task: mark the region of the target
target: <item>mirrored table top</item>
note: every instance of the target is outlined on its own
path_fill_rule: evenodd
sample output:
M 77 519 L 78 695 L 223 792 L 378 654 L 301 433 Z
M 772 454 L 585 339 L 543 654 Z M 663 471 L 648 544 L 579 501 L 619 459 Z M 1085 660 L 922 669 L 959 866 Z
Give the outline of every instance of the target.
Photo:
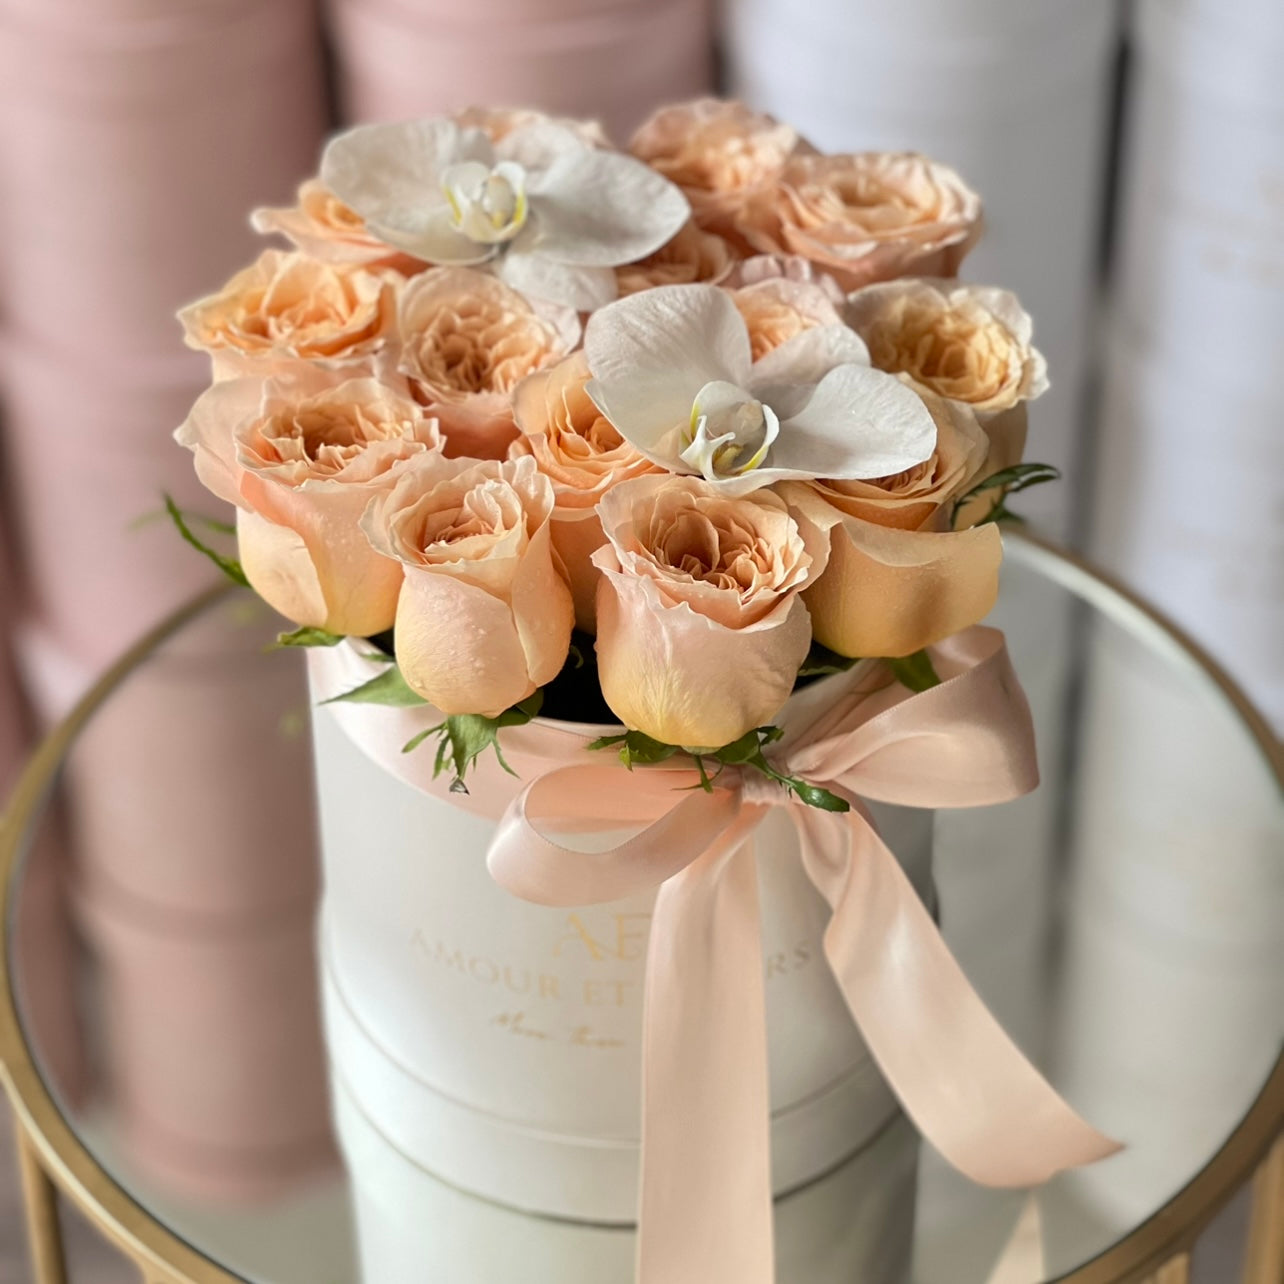
M 1278 1061 L 1284 1029 L 1284 810 L 1271 749 L 1234 693 L 1146 612 L 1076 564 L 1022 538 L 1009 540 L 1001 600 L 989 622 L 1003 628 L 1038 725 L 1042 783 L 1034 795 L 1000 807 L 938 814 L 934 858 L 942 931 L 971 981 L 1011 1035 L 1083 1116 L 1127 1145 L 1121 1154 L 1031 1192 L 983 1190 L 954 1173 L 900 1123 L 841 1169 L 777 1205 L 779 1284 L 863 1284 L 870 1241 L 900 1236 L 910 1284 L 1111 1280 L 1131 1260 L 1120 1246 L 1190 1186 L 1207 1206 L 1228 1194 L 1227 1169 L 1208 1171 L 1233 1136 L 1252 1132 L 1240 1176 L 1280 1122 Z M 97 692 L 102 700 L 20 822 L 6 937 L 16 1004 L 27 1046 L 72 1131 L 112 1179 L 156 1219 L 233 1278 L 261 1284 L 360 1284 L 352 1195 L 361 1157 L 342 1162 L 332 1136 L 312 943 L 319 885 L 311 811 L 307 697 L 299 654 L 267 648 L 278 624 L 246 593 L 217 597 Z M 536 1263 L 557 1261 L 556 1284 L 629 1284 L 632 1232 L 531 1218 L 438 1184 L 422 1208 L 432 1223 L 425 1282 L 548 1284 Z

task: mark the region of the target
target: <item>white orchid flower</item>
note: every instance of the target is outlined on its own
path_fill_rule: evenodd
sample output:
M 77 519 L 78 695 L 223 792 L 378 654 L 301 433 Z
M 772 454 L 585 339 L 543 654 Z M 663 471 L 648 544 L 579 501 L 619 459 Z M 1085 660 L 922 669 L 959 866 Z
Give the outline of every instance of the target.
M 364 219 L 369 232 L 396 248 L 436 265 L 489 266 L 510 286 L 529 295 L 588 312 L 618 297 L 613 267 L 642 259 L 674 237 L 690 216 L 688 202 L 677 187 L 637 159 L 591 146 L 569 129 L 547 120 L 519 127 L 495 143 L 480 129 L 466 128 L 446 118 L 416 122 L 360 126 L 337 137 L 326 147 L 320 175 L 325 187 Z
M 674 473 L 697 474 L 729 494 L 742 494 L 784 479 L 868 479 L 893 476 L 928 459 L 935 446 L 936 424 L 920 397 L 894 376 L 871 368 L 863 340 L 846 326 L 824 325 L 801 332 L 754 363 L 746 324 L 728 294 L 717 287 L 697 284 L 656 288 L 613 303 L 592 315 L 585 331 L 585 350 L 592 377 L 585 388 L 604 415 L 639 452 Z

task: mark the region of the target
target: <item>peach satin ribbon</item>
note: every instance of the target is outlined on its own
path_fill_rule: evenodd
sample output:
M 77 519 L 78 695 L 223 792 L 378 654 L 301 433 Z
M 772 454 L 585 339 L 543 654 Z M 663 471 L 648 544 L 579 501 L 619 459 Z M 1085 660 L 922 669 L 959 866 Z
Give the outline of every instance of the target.
M 766 1033 L 753 830 L 771 807 L 785 806 L 797 827 L 806 871 L 834 911 L 824 939 L 825 955 L 869 1049 L 918 1129 L 964 1174 L 983 1184 L 1024 1188 L 1119 1149 L 1077 1116 L 1007 1037 L 965 978 L 894 856 L 880 840 L 859 798 L 928 808 L 985 805 L 1016 798 L 1037 784 L 1031 717 L 998 631 L 977 626 L 933 648 L 941 685 L 916 695 L 895 684 L 871 692 L 860 669 L 805 690 L 784 712 L 785 737 L 773 749 L 776 765 L 849 798 L 854 808 L 841 815 L 801 806 L 759 776 L 725 770 L 710 793 L 683 789 L 697 778 L 689 768 L 624 771 L 580 751 L 587 741 L 552 727 L 562 751 L 545 758 L 501 816 L 487 859 L 493 876 L 509 891 L 538 904 L 569 906 L 608 902 L 658 886 L 647 959 L 643 1049 L 643 1163 L 639 1228 L 639 1284 L 771 1284 L 773 1268 Z M 647 828 L 610 850 L 587 853 L 564 847 L 544 832 L 623 824 L 622 815 L 647 822 Z M 435 792 L 422 759 L 395 760 L 358 731 L 365 749 L 407 781 Z M 534 739 L 513 735 L 513 752 L 536 748 Z M 326 689 L 343 690 L 331 667 Z

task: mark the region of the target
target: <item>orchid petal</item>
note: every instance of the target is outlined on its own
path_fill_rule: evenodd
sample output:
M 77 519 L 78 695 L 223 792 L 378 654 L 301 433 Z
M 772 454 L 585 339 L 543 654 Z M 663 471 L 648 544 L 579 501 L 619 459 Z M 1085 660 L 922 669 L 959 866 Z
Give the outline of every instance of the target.
M 477 242 L 457 227 L 450 206 L 444 203 L 429 209 L 402 211 L 400 228 L 368 220 L 367 227 L 378 236 L 430 263 L 451 266 L 472 266 L 489 261 L 497 252 L 496 245 Z
M 547 168 L 530 174 L 528 182 L 534 236 L 540 252 L 563 262 L 607 268 L 636 261 L 664 245 L 683 227 L 690 215 L 690 206 L 680 189 L 640 161 L 619 154 L 583 148 L 557 156 Z
M 749 387 L 755 390 L 781 384 L 817 385 L 828 372 L 841 365 L 869 366 L 870 362 L 867 346 L 858 333 L 844 325 L 825 325 L 804 330 L 765 354 L 753 365 Z
M 770 461 L 773 469 L 782 469 L 813 477 L 862 479 L 892 476 L 928 459 L 935 447 L 936 426 L 923 400 L 897 378 L 866 366 L 843 365 L 826 374 L 803 409 L 784 422 Z
M 510 287 L 530 297 L 565 306 L 579 312 L 592 312 L 615 299 L 617 291 L 615 273 L 608 268 L 583 267 L 558 262 L 537 253 L 521 251 L 516 242 L 497 264 L 498 276 Z
M 447 239 L 441 228 L 441 212 L 449 219 L 449 206 L 441 185 L 443 171 L 449 166 L 469 161 L 491 167 L 495 154 L 488 138 L 479 130 L 465 130 L 447 119 L 415 122 L 361 126 L 341 134 L 329 144 L 322 159 L 321 180 L 328 190 L 363 217 L 372 233 L 397 248 L 437 261 L 463 262 L 459 245 L 444 258 L 426 252 L 429 240 L 439 252 Z
M 501 161 L 514 162 L 527 171 L 547 169 L 560 156 L 590 149 L 587 143 L 570 129 L 551 120 L 534 122 L 513 130 L 495 145 L 495 154 Z
M 673 468 L 676 460 L 655 454 L 668 434 L 687 425 L 695 397 L 708 383 L 725 382 L 745 386 L 752 365 L 748 330 L 728 294 L 714 286 L 685 285 L 654 288 L 614 303 L 592 314 L 585 331 L 585 350 L 592 376 L 585 390 L 622 435 L 645 454 Z

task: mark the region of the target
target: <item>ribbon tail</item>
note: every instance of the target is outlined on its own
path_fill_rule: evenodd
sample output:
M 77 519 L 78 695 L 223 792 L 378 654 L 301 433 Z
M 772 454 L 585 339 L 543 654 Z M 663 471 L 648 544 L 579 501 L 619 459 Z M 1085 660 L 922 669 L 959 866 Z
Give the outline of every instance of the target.
M 1032 1192 L 1027 1198 L 1009 1239 L 985 1284 L 1039 1284 L 1046 1276 L 1044 1237 L 1041 1213 L 1037 1194 Z
M 824 940 L 826 956 L 864 1040 L 892 1088 L 923 1135 L 957 1169 L 979 1184 L 1000 1187 L 1034 1187 L 1063 1170 L 1104 1159 L 1122 1148 L 1085 1122 L 1059 1095 L 1005 1033 L 966 978 L 892 852 L 863 817 L 853 811 L 846 826 L 817 826 L 808 816 L 800 825 L 806 869 L 834 910 Z
M 644 1008 L 642 1169 L 638 1241 L 638 1284 L 773 1284 L 774 1268 L 766 1018 L 756 863 L 749 835 L 764 809 L 747 804 L 736 822 L 700 858 L 662 884 L 655 907 L 648 951 Z

